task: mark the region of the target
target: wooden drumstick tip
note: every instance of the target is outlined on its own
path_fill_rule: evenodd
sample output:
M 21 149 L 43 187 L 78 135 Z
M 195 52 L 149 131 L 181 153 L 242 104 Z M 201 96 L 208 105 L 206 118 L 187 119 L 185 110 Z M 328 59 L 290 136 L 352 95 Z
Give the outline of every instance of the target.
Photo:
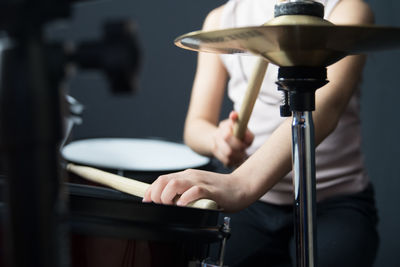
M 187 206 L 190 207 L 204 209 L 215 210 L 219 210 L 218 204 L 215 201 L 207 199 L 200 199 L 195 201 L 194 201 L 188 204 Z
M 73 169 L 74 164 L 70 163 L 69 162 L 66 166 L 66 170 L 69 171 L 71 171 L 72 167 Z

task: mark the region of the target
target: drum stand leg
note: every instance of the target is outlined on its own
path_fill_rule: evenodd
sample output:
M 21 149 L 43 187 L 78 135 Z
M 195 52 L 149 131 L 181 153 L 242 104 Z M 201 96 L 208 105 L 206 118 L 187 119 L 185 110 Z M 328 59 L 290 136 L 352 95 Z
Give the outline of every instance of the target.
M 292 151 L 293 173 L 294 195 L 295 199 L 294 204 L 294 222 L 296 242 L 296 267 L 317 267 L 317 259 L 316 250 L 317 246 L 315 232 L 316 234 L 316 208 L 316 190 L 314 128 L 312 116 L 312 112 L 315 108 L 315 90 L 327 83 L 325 67 L 281 67 L 279 71 L 277 84 L 287 92 L 289 111 L 293 112 L 292 131 Z M 281 110 L 287 110 L 284 106 Z M 290 115 L 288 114 L 281 114 L 284 116 Z

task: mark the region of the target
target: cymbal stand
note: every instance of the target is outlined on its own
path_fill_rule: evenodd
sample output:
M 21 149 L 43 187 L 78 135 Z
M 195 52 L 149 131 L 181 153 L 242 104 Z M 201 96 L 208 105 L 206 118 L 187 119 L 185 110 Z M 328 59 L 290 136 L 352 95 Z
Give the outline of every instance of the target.
M 280 67 L 279 70 L 277 83 L 282 89 L 287 91 L 288 100 L 287 104 L 293 114 L 292 129 L 292 153 L 294 194 L 295 198 L 294 207 L 294 222 L 296 241 L 296 251 L 297 267 L 312 267 L 317 266 L 316 248 L 317 246 L 315 233 L 316 233 L 315 215 L 316 191 L 314 129 L 312 112 L 315 108 L 315 90 L 321 87 L 327 83 L 325 67 L 303 67 Z M 286 116 L 290 114 L 281 114 Z
M 315 110 L 315 91 L 327 83 L 327 71 L 325 66 L 296 66 L 286 67 L 280 66 L 278 74 L 278 90 L 284 91 L 284 104 L 280 107 L 281 116 L 292 116 L 292 158 L 293 174 L 294 196 L 294 227 L 296 247 L 296 267 L 317 267 L 316 217 L 316 181 L 315 160 L 314 127 L 312 115 L 312 111 Z M 299 0 L 295 1 L 288 1 L 275 5 L 275 17 L 286 15 L 306 15 L 318 17 L 322 19 L 324 14 L 324 6 L 317 2 L 306 0 Z

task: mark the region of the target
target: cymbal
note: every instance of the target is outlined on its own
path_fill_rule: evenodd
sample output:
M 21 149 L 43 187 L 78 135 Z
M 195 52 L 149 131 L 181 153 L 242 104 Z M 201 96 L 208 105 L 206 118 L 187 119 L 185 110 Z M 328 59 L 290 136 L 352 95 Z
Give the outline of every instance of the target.
M 233 28 L 211 31 L 196 31 L 180 36 L 175 39 L 175 44 L 179 47 L 195 51 L 216 53 L 231 54 L 241 53 L 248 54 L 255 54 L 261 56 L 272 63 L 281 66 L 327 66 L 334 63 L 344 57 L 351 54 L 360 54 L 375 51 L 390 49 L 400 48 L 400 28 L 370 25 L 320 25 L 299 24 L 295 25 L 267 25 L 247 27 Z

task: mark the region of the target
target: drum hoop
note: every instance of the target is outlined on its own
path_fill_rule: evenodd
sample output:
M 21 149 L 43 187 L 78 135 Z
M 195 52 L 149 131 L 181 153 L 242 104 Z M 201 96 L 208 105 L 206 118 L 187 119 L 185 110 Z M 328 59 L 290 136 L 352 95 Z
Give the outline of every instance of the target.
M 110 220 L 133 223 L 161 224 L 173 227 L 196 228 L 208 228 L 217 227 L 219 212 L 218 210 L 206 210 L 197 208 L 185 207 L 180 207 L 172 205 L 163 205 L 152 203 L 143 203 L 140 198 L 111 189 L 89 185 L 73 184 L 67 183 L 70 196 L 70 208 L 72 215 L 110 219 Z

